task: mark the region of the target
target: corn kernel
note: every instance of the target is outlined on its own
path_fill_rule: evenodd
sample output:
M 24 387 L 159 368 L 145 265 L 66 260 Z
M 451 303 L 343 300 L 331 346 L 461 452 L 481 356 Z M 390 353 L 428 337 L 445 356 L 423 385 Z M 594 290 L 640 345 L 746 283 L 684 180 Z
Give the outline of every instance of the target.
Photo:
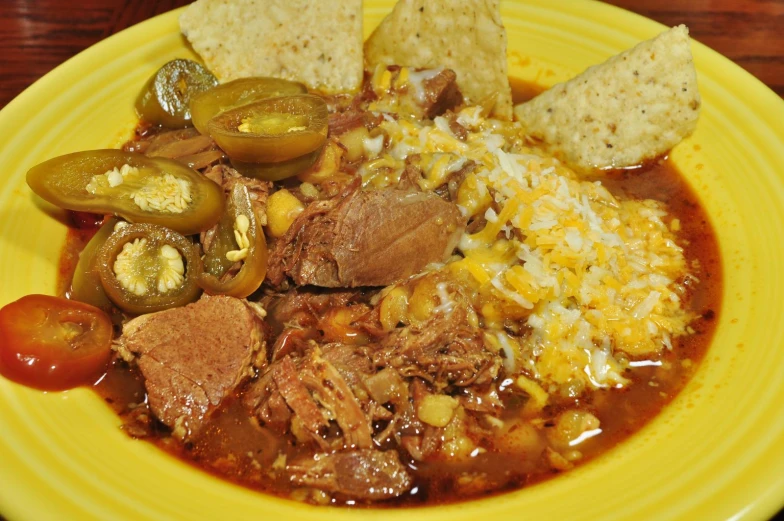
M 408 322 L 407 317 L 409 305 L 408 300 L 409 296 L 407 291 L 401 287 L 395 287 L 387 294 L 381 302 L 380 309 L 380 322 L 385 330 L 390 330 L 395 328 L 400 323 L 406 324 Z
M 406 67 L 402 67 L 399 71 L 398 75 L 395 81 L 395 89 L 401 89 L 406 86 L 409 80 L 409 69 Z
M 267 226 L 269 234 L 274 237 L 280 237 L 284 235 L 297 217 L 304 209 L 304 205 L 290 192 L 285 189 L 281 189 L 270 196 L 267 202 L 267 212 L 268 222 Z
M 303 182 L 318 184 L 328 180 L 340 170 L 343 154 L 343 148 L 339 146 L 336 142 L 330 140 L 325 146 L 318 160 L 312 167 L 297 175 L 297 179 Z
M 446 395 L 428 395 L 420 402 L 417 412 L 418 418 L 425 423 L 437 427 L 444 427 L 450 422 L 459 404 L 456 398 Z
M 438 303 L 435 300 L 437 292 L 435 285 L 432 281 L 427 279 L 418 283 L 413 292 L 409 300 L 409 314 L 412 319 L 417 322 L 423 322 L 431 317 Z
M 546 404 L 549 398 L 547 392 L 535 381 L 525 376 L 520 375 L 516 380 L 516 383 L 519 388 L 528 394 L 530 398 L 524 408 L 525 412 L 536 412 L 541 411 Z
M 345 133 L 340 136 L 339 141 L 346 149 L 346 159 L 352 162 L 363 158 L 365 154 L 365 147 L 364 143 L 366 139 L 370 137 L 368 131 L 364 126 L 360 126 Z
M 380 96 L 389 91 L 391 84 L 392 75 L 385 65 L 378 64 L 374 71 L 371 79 L 371 83 L 376 94 Z

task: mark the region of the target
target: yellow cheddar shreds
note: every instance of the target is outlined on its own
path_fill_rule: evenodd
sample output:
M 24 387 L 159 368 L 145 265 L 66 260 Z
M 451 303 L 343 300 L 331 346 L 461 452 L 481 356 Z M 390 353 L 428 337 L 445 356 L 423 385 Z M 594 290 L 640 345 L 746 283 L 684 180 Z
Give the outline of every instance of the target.
M 506 320 L 523 321 L 528 329 L 515 340 L 521 364 L 515 364 L 518 371 L 523 368 L 544 391 L 552 386 L 576 385 L 590 388 L 626 386 L 618 354 L 654 356 L 671 347 L 673 338 L 687 333 L 692 316 L 684 307 L 682 282 L 692 275 L 675 238 L 681 223 L 668 219 L 664 205 L 655 201 L 617 198 L 598 182 L 584 181 L 555 159 L 525 146 L 524 136 L 518 124 L 485 119 L 477 106 L 464 109 L 454 119 L 468 131 L 460 140 L 442 116 L 429 123 L 386 118 L 380 126 L 390 138 L 389 146 L 375 161 L 378 166 L 363 172 L 364 183 L 379 187 L 396 185 L 407 164 L 421 169 L 420 188 L 431 190 L 450 182 L 455 172 L 464 170 L 455 199 L 465 216 L 482 224 L 463 236 L 458 247 L 462 255 L 444 268 L 474 286 L 479 300 L 474 306 L 485 329 L 502 329 Z

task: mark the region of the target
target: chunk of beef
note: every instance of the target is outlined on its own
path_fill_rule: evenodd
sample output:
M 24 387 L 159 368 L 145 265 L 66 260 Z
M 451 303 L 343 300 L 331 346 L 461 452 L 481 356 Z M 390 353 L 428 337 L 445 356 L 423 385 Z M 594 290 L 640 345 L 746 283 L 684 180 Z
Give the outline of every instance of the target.
M 320 332 L 313 328 L 303 328 L 294 326 L 285 328 L 277 337 L 271 349 L 271 361 L 277 361 L 288 355 L 301 356 L 305 354 L 311 347 L 311 341 L 315 341 L 321 338 Z
M 348 131 L 364 125 L 369 130 L 379 125 L 383 121 L 383 117 L 379 112 L 368 111 L 368 102 L 376 98 L 369 81 L 364 81 L 362 90 L 354 96 L 350 96 L 342 94 L 325 96 L 329 111 L 328 127 L 330 136 L 338 136 Z
M 294 483 L 312 487 L 346 497 L 367 500 L 382 500 L 400 496 L 412 486 L 412 480 L 395 451 L 383 452 L 369 449 L 329 454 L 318 454 L 311 458 L 294 461 L 286 469 Z
M 280 284 L 287 274 L 297 284 L 331 287 L 385 286 L 420 272 L 430 263 L 443 262 L 451 255 L 465 226 L 465 221 L 456 205 L 445 201 L 430 193 L 387 189 L 375 191 L 355 191 L 338 201 L 322 201 L 311 204 L 296 220 L 282 239 L 277 242 L 270 256 L 268 278 L 274 284 Z
M 406 68 L 406 72 L 399 65 L 388 65 L 383 76 L 376 76 L 382 71 L 376 70 L 373 74 L 374 78 L 366 78 L 361 95 L 357 97 L 354 107 L 365 110 L 371 108 L 373 112 L 389 114 L 402 118 L 432 119 L 460 106 L 463 102 L 463 96 L 458 86 L 456 73 L 450 69 L 414 69 Z M 377 81 L 383 77 L 389 78 L 386 83 Z
M 468 134 L 468 129 L 461 124 L 458 120 L 458 113 L 451 111 L 447 111 L 444 115 L 445 118 L 451 131 L 456 137 L 462 141 L 466 141 Z
M 396 368 L 405 376 L 417 376 L 441 388 L 451 385 L 465 386 L 490 382 L 496 377 L 502 364 L 501 356 L 485 348 L 482 331 L 468 324 L 464 310 L 458 307 L 450 313 L 435 315 L 422 325 L 412 326 L 396 330 L 383 341 L 380 349 L 373 354 L 376 365 Z
M 144 378 L 151 410 L 162 422 L 172 428 L 176 436 L 186 438 L 198 432 L 210 415 L 241 382 L 253 374 L 253 365 L 256 358 L 265 359 L 263 325 L 256 311 L 242 300 L 224 296 L 204 296 L 197 302 L 187 306 L 141 316 L 125 323 L 117 348 L 128 357 L 134 357 Z
M 432 119 L 460 105 L 463 101 L 463 97 L 457 85 L 457 80 L 456 73 L 450 69 L 443 69 L 433 77 L 423 81 L 423 86 L 424 94 L 422 102 L 426 118 Z

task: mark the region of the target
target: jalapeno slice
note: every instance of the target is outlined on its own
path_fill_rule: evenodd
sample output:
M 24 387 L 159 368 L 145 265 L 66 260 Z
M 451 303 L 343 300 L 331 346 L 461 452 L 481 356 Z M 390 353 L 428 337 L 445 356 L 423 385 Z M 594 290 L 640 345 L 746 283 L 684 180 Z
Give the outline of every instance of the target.
M 237 183 L 230 194 L 227 209 L 221 220 L 209 250 L 205 254 L 203 260 L 204 271 L 199 276 L 199 284 L 207 293 L 215 295 L 228 295 L 240 298 L 247 297 L 259 288 L 266 275 L 268 251 L 262 226 L 252 204 L 247 188 Z M 232 275 L 229 270 L 238 262 L 242 262 L 239 271 Z
M 197 94 L 213 87 L 218 84 L 217 79 L 208 70 L 198 63 L 190 60 L 182 59 L 175 59 L 165 64 L 148 80 L 137 99 L 136 108 L 138 114 L 144 121 L 170 128 L 184 128 L 191 123 L 190 101 Z
M 273 163 L 285 161 L 310 153 L 322 147 L 326 140 L 328 112 L 326 103 L 322 98 L 312 95 L 295 95 L 262 100 L 227 111 L 212 118 L 207 125 L 208 132 L 232 160 L 253 163 Z
M 307 94 L 307 88 L 304 84 L 277 78 L 263 77 L 253 77 L 234 80 L 214 87 L 206 91 L 197 94 L 191 99 L 190 106 L 193 126 L 202 134 L 207 134 L 207 124 L 214 116 L 237 107 L 264 99 L 299 94 Z
M 224 201 L 222 190 L 218 185 L 197 172 L 174 160 L 162 158 L 149 158 L 141 154 L 111 149 L 72 153 L 51 159 L 34 167 L 28 171 L 26 180 L 31 189 L 38 195 L 49 202 L 64 209 L 106 214 L 115 214 L 131 222 L 144 222 L 162 225 L 186 235 L 200 232 L 216 224 L 223 213 Z
M 176 232 L 159 225 L 147 224 L 126 224 L 113 232 L 98 252 L 97 263 L 101 283 L 109 299 L 123 311 L 133 314 L 144 314 L 184 305 L 196 300 L 201 292 L 197 282 L 201 269 L 198 248 L 192 241 Z
M 323 150 L 322 147 L 314 151 L 289 160 L 275 163 L 250 163 L 232 160 L 231 162 L 233 167 L 244 176 L 269 181 L 277 181 L 298 175 L 308 169 L 317 161 Z
M 86 245 L 80 254 L 78 262 L 75 269 L 69 294 L 70 298 L 96 307 L 108 313 L 112 310 L 113 306 L 104 289 L 98 272 L 97 261 L 98 252 L 114 231 L 115 227 L 120 220 L 116 218 L 108 218 Z

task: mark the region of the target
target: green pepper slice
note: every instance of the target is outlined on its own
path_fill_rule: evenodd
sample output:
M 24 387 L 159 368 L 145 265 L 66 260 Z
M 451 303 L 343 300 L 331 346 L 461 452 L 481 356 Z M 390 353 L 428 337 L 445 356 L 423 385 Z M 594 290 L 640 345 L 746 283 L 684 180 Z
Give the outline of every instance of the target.
M 234 108 L 264 99 L 290 95 L 307 93 L 307 88 L 304 84 L 277 78 L 263 77 L 253 77 L 234 80 L 197 94 L 191 99 L 190 106 L 193 126 L 201 133 L 207 135 L 207 126 L 210 119 L 219 114 Z
M 301 156 L 285 161 L 274 163 L 250 163 L 233 160 L 231 162 L 233 167 L 244 176 L 269 181 L 278 181 L 295 176 L 311 167 L 318 159 L 322 152 L 324 147 L 320 147 L 319 149 Z
M 207 126 L 208 132 L 229 157 L 233 160 L 251 163 L 272 163 L 286 161 L 310 153 L 322 147 L 326 140 L 328 113 L 326 102 L 322 98 L 312 95 L 294 95 L 283 97 L 265 99 L 223 112 L 210 120 Z
M 268 251 L 262 226 L 253 206 L 247 188 L 237 183 L 230 194 L 227 210 L 221 220 L 210 248 L 205 254 L 203 260 L 204 271 L 199 276 L 199 284 L 208 294 L 233 296 L 239 298 L 245 298 L 258 289 L 266 276 Z M 239 272 L 232 276 L 228 270 L 241 260 Z
M 99 250 L 96 260 L 101 283 L 109 299 L 123 311 L 133 314 L 144 314 L 184 305 L 196 300 L 202 291 L 197 282 L 202 269 L 198 249 L 188 238 L 162 226 L 145 224 L 127 224 L 114 231 Z
M 174 160 L 162 158 L 150 158 L 138 153 L 109 149 L 72 153 L 45 161 L 29 170 L 26 179 L 31 189 L 46 201 L 64 209 L 105 214 L 115 214 L 131 222 L 144 222 L 162 225 L 186 235 L 200 232 L 216 224 L 223 213 L 224 199 L 221 188 L 203 175 Z
M 110 314 L 113 306 L 104 289 L 97 268 L 97 255 L 100 248 L 108 239 L 114 231 L 115 225 L 120 221 L 116 218 L 108 218 L 86 245 L 80 254 L 78 262 L 75 269 L 69 294 L 70 298 L 96 307 Z
M 139 117 L 150 123 L 170 128 L 184 128 L 191 123 L 190 101 L 197 94 L 207 90 L 218 84 L 217 79 L 208 70 L 198 63 L 190 60 L 182 59 L 175 59 L 163 65 L 146 83 L 136 101 L 136 109 Z

